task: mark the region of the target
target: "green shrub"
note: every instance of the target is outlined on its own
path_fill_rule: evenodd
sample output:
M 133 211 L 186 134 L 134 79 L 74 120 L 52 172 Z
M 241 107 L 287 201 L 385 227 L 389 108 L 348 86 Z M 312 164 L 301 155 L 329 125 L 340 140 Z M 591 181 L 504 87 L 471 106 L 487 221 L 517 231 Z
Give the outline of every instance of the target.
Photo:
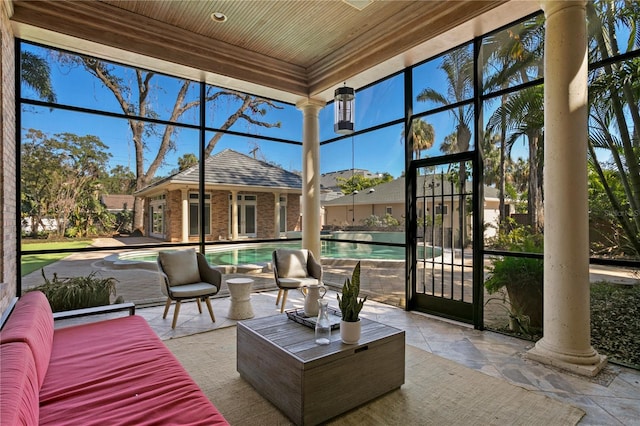
M 98 278 L 95 271 L 85 277 L 58 278 L 55 272 L 51 281 L 45 275 L 43 268 L 41 273 L 46 283 L 28 290 L 29 291 L 42 291 L 49 301 L 53 312 L 57 312 L 83 308 L 101 306 L 110 304 L 110 296 L 116 294 L 116 282 L 115 278 Z
M 543 308 L 542 297 L 544 268 L 542 259 L 511 256 L 492 257 L 489 269 L 489 278 L 485 280 L 485 287 L 490 294 L 506 291 L 509 301 L 510 316 L 518 326 L 519 330 L 533 335 L 541 331 L 543 318 Z M 518 227 L 509 232 L 501 231 L 494 242 L 496 248 L 515 252 L 528 253 L 543 253 L 543 235 L 532 233 L 528 227 Z
M 388 212 L 385 216 L 379 217 L 375 215 L 371 215 L 364 219 L 362 221 L 365 226 L 374 227 L 395 227 L 400 225 L 400 221 L 399 221 L 390 214 Z
M 542 259 L 510 256 L 503 256 L 491 258 L 492 265 L 489 269 L 490 274 L 490 278 L 485 281 L 485 287 L 491 295 L 510 283 L 518 283 L 521 285 L 528 285 L 542 283 L 543 273 L 543 263 Z M 523 253 L 543 253 L 543 234 L 531 233 L 529 227 L 519 227 L 508 232 L 500 231 L 494 242 L 494 247 L 499 249 Z
M 543 261 L 539 259 L 509 256 L 505 256 L 500 258 L 492 258 L 492 264 L 489 268 L 490 277 L 485 282 L 485 286 L 490 295 L 496 292 L 510 284 L 521 286 L 537 285 L 542 283 L 543 277 Z

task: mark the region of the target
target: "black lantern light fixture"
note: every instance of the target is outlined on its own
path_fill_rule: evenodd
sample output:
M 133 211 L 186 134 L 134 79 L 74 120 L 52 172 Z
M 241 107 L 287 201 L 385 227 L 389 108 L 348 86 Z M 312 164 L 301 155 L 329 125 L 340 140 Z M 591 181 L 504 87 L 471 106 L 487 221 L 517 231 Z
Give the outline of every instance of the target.
M 356 196 L 359 192 L 358 190 L 354 190 L 352 193 L 352 222 L 354 226 L 355 224 L 355 194 Z
M 355 92 L 353 88 L 347 87 L 345 82 L 345 86 L 335 90 L 334 105 L 335 116 L 334 127 L 334 131 L 339 134 L 345 135 L 354 133 L 354 122 Z

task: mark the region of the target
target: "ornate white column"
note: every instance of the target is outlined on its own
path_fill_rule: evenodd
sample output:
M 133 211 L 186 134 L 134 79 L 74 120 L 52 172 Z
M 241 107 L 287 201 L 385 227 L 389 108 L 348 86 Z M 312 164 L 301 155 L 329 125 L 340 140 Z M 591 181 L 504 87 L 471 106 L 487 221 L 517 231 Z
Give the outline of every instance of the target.
M 238 226 L 239 228 L 238 219 L 238 203 L 237 199 L 238 191 L 230 191 L 231 193 L 231 232 L 232 232 L 231 239 L 232 241 L 236 241 L 238 238 Z
M 296 107 L 303 112 L 303 142 L 302 167 L 302 248 L 309 249 L 318 260 L 321 254 L 320 227 L 320 165 L 319 142 L 319 111 L 325 105 L 324 101 L 309 99 L 297 102 Z
M 188 188 L 181 189 L 182 207 L 181 234 L 182 232 L 181 238 L 181 242 L 189 242 L 189 199 L 188 197 L 189 193 Z
M 527 354 L 528 358 L 592 377 L 606 364 L 606 357 L 599 355 L 590 345 L 590 306 L 587 156 L 588 120 L 588 87 L 587 83 L 588 61 L 586 15 L 586 0 L 572 1 L 543 0 L 541 4 L 546 16 L 545 57 L 544 117 L 545 121 L 544 166 L 544 336 Z
M 280 194 L 281 193 L 278 192 L 274 193 L 274 238 L 279 238 L 280 236 Z

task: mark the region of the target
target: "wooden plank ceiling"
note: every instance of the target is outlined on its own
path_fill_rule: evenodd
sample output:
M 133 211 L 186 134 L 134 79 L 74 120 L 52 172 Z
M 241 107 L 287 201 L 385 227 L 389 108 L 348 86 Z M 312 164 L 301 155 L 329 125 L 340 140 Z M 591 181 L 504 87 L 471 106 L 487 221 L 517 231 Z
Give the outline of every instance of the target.
M 344 1 L 334 0 L 227 0 L 193 1 L 164 0 L 144 1 L 129 0 L 73 1 L 52 1 L 14 0 L 12 21 L 178 64 L 306 97 L 311 97 L 453 28 L 504 4 L 507 0 L 401 1 L 363 0 L 354 3 L 367 6 L 360 10 Z M 224 23 L 214 23 L 211 18 L 212 12 L 222 12 L 228 17 Z

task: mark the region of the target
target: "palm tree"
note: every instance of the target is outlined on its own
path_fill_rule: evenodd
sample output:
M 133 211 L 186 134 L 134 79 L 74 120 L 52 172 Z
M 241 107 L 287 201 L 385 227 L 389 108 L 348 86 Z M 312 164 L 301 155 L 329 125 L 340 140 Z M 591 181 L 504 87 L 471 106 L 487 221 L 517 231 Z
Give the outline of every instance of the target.
M 527 190 L 528 186 L 529 178 L 529 163 L 524 161 L 520 156 L 514 161 L 510 161 L 509 164 L 507 176 L 507 183 L 515 189 L 519 193 L 523 193 Z
M 20 68 L 21 82 L 33 89 L 40 98 L 48 102 L 56 102 L 56 97 L 52 85 L 50 77 L 50 69 L 49 64 L 45 59 L 34 53 L 27 51 L 22 51 L 20 57 L 21 61 Z
M 468 104 L 463 103 L 473 98 L 474 93 L 473 76 L 474 63 L 471 45 L 457 49 L 445 54 L 439 68 L 444 71 L 447 82 L 447 89 L 446 93 L 439 92 L 433 88 L 425 88 L 417 96 L 417 102 L 431 102 L 444 106 L 458 104 L 448 111 L 453 117 L 455 128 L 455 145 L 460 152 L 468 151 L 470 146 L 472 121 L 474 117 L 474 109 Z M 459 207 L 460 223 L 462 232 L 461 237 L 461 245 L 465 244 L 467 240 L 466 217 L 466 205 L 464 193 L 465 183 L 467 179 L 465 164 L 460 164 L 459 171 L 460 198 Z
M 457 136 L 456 132 L 446 135 L 440 147 L 440 151 L 446 155 L 455 153 L 461 151 L 458 147 L 457 140 Z
M 421 151 L 430 149 L 433 145 L 435 140 L 435 131 L 433 126 L 420 118 L 413 120 L 412 124 L 413 142 L 413 151 L 416 155 L 417 160 L 421 158 Z
M 487 58 L 483 68 L 483 74 L 486 78 L 483 83 L 484 93 L 499 89 L 507 89 L 513 83 L 526 83 L 532 78 L 539 78 L 542 74 L 542 64 L 544 40 L 544 16 L 540 15 L 530 20 L 524 21 L 485 39 L 483 43 L 483 57 Z M 507 135 L 506 116 L 502 117 L 498 142 L 500 146 L 500 157 L 498 174 L 499 178 L 498 184 L 500 201 L 500 223 L 504 222 L 505 209 L 506 169 L 509 159 L 506 143 Z M 501 105 L 507 103 L 508 94 L 504 94 L 500 97 Z
M 619 223 L 624 232 L 629 245 L 636 255 L 640 254 L 640 182 L 640 138 L 638 134 L 640 127 L 640 90 L 636 77 L 640 71 L 640 64 L 637 58 L 621 62 L 607 62 L 611 57 L 619 55 L 618 36 L 628 30 L 628 39 L 622 41 L 628 51 L 636 49 L 640 33 L 637 23 L 640 19 L 640 6 L 635 2 L 607 1 L 609 2 L 588 2 L 587 13 L 591 41 L 590 62 L 604 61 L 605 65 L 592 71 L 590 78 L 590 114 L 589 159 L 596 172 L 613 209 L 613 216 Z M 624 192 L 624 197 L 618 197 L 609 184 L 596 155 L 596 149 L 603 150 L 610 156 Z
M 420 118 L 412 120 L 412 135 L 414 157 L 420 160 L 422 151 L 428 150 L 433 146 L 435 139 L 435 131 L 432 125 Z M 401 141 L 404 142 L 405 138 L 405 133 L 403 128 L 401 135 Z
M 441 64 L 440 68 L 444 71 L 448 85 L 446 94 L 439 92 L 432 88 L 424 88 L 417 96 L 417 101 L 422 102 L 430 101 L 443 106 L 455 104 L 472 99 L 473 93 L 473 64 L 474 64 L 472 52 L 470 46 L 457 49 L 445 55 Z M 460 151 L 467 151 L 470 145 L 471 133 L 470 126 L 474 117 L 473 109 L 466 105 L 461 105 L 449 110 L 450 114 L 453 116 L 455 125 L 457 145 Z
M 529 223 L 535 231 L 543 231 L 543 204 L 542 161 L 544 113 L 544 90 L 542 85 L 525 88 L 510 95 L 505 104 L 498 107 L 489 120 L 487 127 L 488 131 L 501 127 L 506 118 L 505 126 L 509 136 L 505 142 L 508 154 L 518 139 L 525 137 L 528 143 L 529 161 L 528 202 L 528 213 Z
M 484 185 L 494 185 L 498 186 L 504 182 L 506 174 L 506 159 L 503 159 L 502 152 L 497 149 L 499 142 L 499 136 L 488 133 L 485 133 L 482 143 L 483 147 L 484 174 Z

